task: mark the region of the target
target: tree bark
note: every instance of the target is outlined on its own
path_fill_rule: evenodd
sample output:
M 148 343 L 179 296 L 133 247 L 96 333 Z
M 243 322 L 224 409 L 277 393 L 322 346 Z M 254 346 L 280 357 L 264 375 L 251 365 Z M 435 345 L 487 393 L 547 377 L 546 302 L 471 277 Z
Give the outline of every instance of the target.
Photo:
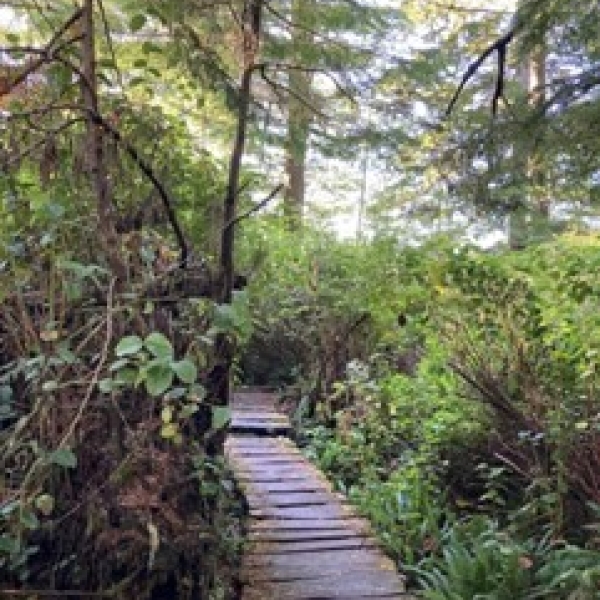
M 242 27 L 243 45 L 243 68 L 239 93 L 238 116 L 236 134 L 230 161 L 227 190 L 224 202 L 220 260 L 222 282 L 219 299 L 223 303 L 230 303 L 232 298 L 234 271 L 234 255 L 235 229 L 233 225 L 236 215 L 240 175 L 245 147 L 250 103 L 253 72 L 256 67 L 256 61 L 260 46 L 261 23 L 263 0 L 247 0 L 244 11 Z
M 95 0 L 85 0 L 81 18 L 82 37 L 81 48 L 81 69 L 83 77 L 80 83 L 82 101 L 86 111 L 87 164 L 96 198 L 98 222 L 98 235 L 100 244 L 106 256 L 109 265 L 119 282 L 123 282 L 126 277 L 126 267 L 119 253 L 119 241 L 115 224 L 115 217 L 104 153 L 103 131 L 95 122 L 94 115 L 100 114 L 98 100 L 96 70 L 96 54 L 94 24 L 94 8 Z
M 230 304 L 233 296 L 235 266 L 234 261 L 235 229 L 241 169 L 245 146 L 252 87 L 252 80 L 260 48 L 262 9 L 264 0 L 246 0 L 241 27 L 243 46 L 243 67 L 240 85 L 237 128 L 229 168 L 228 182 L 223 211 L 223 224 L 221 240 L 219 288 L 216 292 L 216 299 L 223 304 Z M 228 334 L 221 334 L 217 336 L 215 347 L 215 365 L 212 371 L 211 388 L 208 392 L 218 404 L 227 404 L 230 396 L 230 371 L 234 355 L 234 346 Z
M 284 211 L 289 220 L 290 226 L 294 229 L 300 226 L 304 209 L 306 186 L 306 161 L 311 118 L 310 106 L 311 87 L 313 75 L 300 69 L 290 69 L 289 74 L 288 124 L 287 131 L 285 168 L 287 177 L 287 184 L 284 196 Z M 294 62 L 300 65 L 302 52 L 311 42 L 313 37 L 306 25 L 306 20 L 304 16 L 310 8 L 311 0 L 292 0 L 291 33 L 292 37 L 291 52 Z

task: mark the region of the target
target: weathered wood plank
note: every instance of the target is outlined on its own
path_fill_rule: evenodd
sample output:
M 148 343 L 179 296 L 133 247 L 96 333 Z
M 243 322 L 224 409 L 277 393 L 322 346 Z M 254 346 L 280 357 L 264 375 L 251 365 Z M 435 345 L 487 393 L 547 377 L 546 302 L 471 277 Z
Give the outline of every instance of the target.
M 337 519 L 348 519 L 353 517 L 353 513 L 347 508 L 338 504 L 327 504 L 316 506 L 296 506 L 288 507 L 266 506 L 255 506 L 250 505 L 250 516 L 256 518 L 272 518 L 282 520 L 299 520 L 304 519 L 314 521 Z
M 368 537 L 367 532 L 349 530 L 344 528 L 317 530 L 311 529 L 289 530 L 252 530 L 248 537 L 250 543 L 263 541 L 274 542 L 291 542 L 327 540 L 358 539 L 364 539 Z
M 327 566 L 344 565 L 350 566 L 355 564 L 378 569 L 383 572 L 393 572 L 396 576 L 396 569 L 391 560 L 378 552 L 373 552 L 368 549 L 339 549 L 316 552 L 308 551 L 277 555 L 262 555 L 248 554 L 242 558 L 242 567 L 270 567 L 293 568 L 297 566 L 313 566 L 316 570 L 319 565 Z
M 247 494 L 254 493 L 320 493 L 329 492 L 329 487 L 321 482 L 297 480 L 294 483 L 282 481 L 284 482 L 255 481 L 244 484 L 244 489 Z
M 256 541 L 249 544 L 247 551 L 255 555 L 268 554 L 280 555 L 299 552 L 317 552 L 344 549 L 357 550 L 376 547 L 372 539 L 364 537 L 355 537 L 350 538 L 323 540 L 309 540 L 277 542 L 271 541 Z
M 343 576 L 349 574 L 348 565 L 340 564 L 334 565 L 323 565 L 316 569 L 313 565 L 309 566 L 301 566 L 296 565 L 294 571 L 287 568 L 273 568 L 266 570 L 259 567 L 245 567 L 241 573 L 241 581 L 249 587 L 262 582 L 290 581 L 295 580 L 316 580 L 334 576 Z M 363 577 L 375 576 L 380 580 L 386 580 L 398 584 L 399 579 L 395 573 L 381 572 L 378 568 L 360 565 L 352 565 L 352 575 Z
M 360 534 L 370 534 L 370 529 L 368 524 L 365 520 L 356 518 L 344 519 L 332 519 L 313 521 L 302 519 L 290 519 L 282 520 L 270 518 L 264 519 L 251 519 L 248 526 L 250 532 L 259 531 L 335 531 L 342 529 Z
M 365 573 L 359 573 L 353 578 L 349 572 L 346 565 L 346 570 L 340 569 L 340 574 L 328 576 L 314 580 L 306 579 L 291 581 L 269 582 L 257 583 L 243 590 L 243 600 L 265 600 L 269 598 L 277 598 L 277 600 L 293 600 L 341 598 L 356 597 L 379 597 L 383 595 L 401 597 L 404 590 L 398 581 L 385 581 L 377 571 L 368 577 Z
M 324 505 L 336 501 L 335 495 L 324 492 L 275 492 L 265 491 L 261 492 L 254 489 L 245 494 L 250 506 L 257 506 L 259 502 L 266 506 L 273 507 L 306 506 L 315 506 Z

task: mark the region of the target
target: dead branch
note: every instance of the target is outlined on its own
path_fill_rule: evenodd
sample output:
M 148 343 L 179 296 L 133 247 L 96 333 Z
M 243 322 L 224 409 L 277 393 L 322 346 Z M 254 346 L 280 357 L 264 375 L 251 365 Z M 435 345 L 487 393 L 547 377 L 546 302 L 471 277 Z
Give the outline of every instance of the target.
M 259 211 L 266 206 L 269 202 L 275 198 L 280 191 L 284 188 L 284 184 L 279 184 L 270 194 L 247 211 L 237 216 L 225 224 L 223 228 L 228 228 L 233 227 L 240 222 L 251 216 L 253 214 Z
M 494 115 L 496 114 L 498 102 L 503 94 L 505 75 L 505 63 L 507 48 L 514 38 L 517 32 L 517 28 L 515 27 L 506 34 L 497 40 L 492 44 L 469 66 L 448 106 L 446 113 L 446 117 L 450 116 L 458 99 L 466 85 L 478 71 L 487 58 L 495 52 L 498 52 L 498 68 L 495 91 L 492 101 L 492 110 Z

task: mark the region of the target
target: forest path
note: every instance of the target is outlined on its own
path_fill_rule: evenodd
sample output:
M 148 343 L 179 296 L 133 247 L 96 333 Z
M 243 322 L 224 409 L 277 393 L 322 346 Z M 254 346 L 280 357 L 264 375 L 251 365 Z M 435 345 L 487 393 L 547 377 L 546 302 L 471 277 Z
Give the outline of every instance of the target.
M 393 563 L 378 548 L 366 521 L 357 517 L 341 496 L 335 493 L 323 474 L 304 458 L 294 444 L 285 436 L 292 431 L 287 417 L 277 411 L 275 394 L 248 391 L 235 394 L 232 404 L 231 432 L 226 443 L 226 454 L 249 504 L 248 541 L 242 564 L 242 600 L 311 600 L 408 599 L 402 580 Z

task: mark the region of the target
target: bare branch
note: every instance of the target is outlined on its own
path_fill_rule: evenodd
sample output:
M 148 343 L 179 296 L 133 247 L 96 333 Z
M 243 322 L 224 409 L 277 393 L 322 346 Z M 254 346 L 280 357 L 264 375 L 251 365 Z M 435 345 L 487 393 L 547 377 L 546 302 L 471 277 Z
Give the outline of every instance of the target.
M 228 222 L 224 225 L 224 229 L 233 227 L 241 221 L 249 217 L 253 214 L 259 211 L 266 206 L 269 202 L 275 198 L 284 187 L 284 184 L 279 184 L 270 194 L 247 211 L 237 216 L 233 219 Z
M 477 72 L 486 59 L 495 52 L 498 52 L 498 71 L 495 91 L 492 103 L 493 112 L 496 113 L 497 103 L 503 92 L 503 88 L 505 75 L 505 60 L 507 48 L 515 36 L 517 29 L 513 28 L 506 34 L 497 40 L 492 44 L 469 66 L 462 79 L 460 84 L 450 102 L 446 111 L 446 117 L 450 116 L 459 97 L 466 85 Z

